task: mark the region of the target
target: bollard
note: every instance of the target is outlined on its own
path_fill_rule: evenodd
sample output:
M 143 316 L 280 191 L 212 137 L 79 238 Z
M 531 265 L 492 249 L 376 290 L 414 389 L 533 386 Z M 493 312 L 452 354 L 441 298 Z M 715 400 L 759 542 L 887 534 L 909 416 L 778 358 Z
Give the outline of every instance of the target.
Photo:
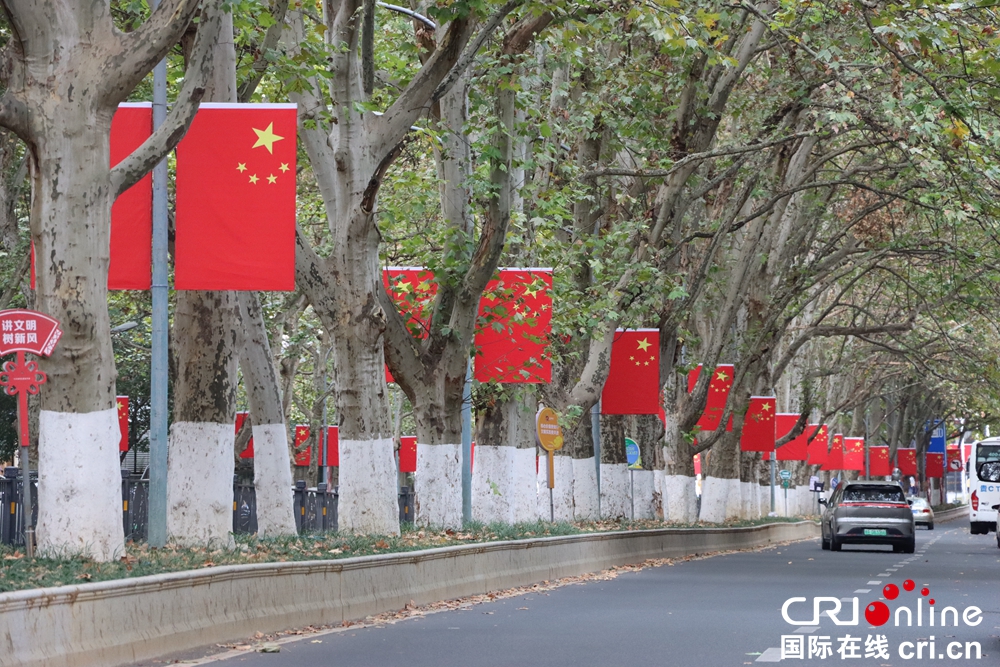
M 306 506 L 306 482 L 303 480 L 296 480 L 293 496 L 293 509 L 296 525 L 297 532 L 301 534 L 304 529 L 303 522 Z

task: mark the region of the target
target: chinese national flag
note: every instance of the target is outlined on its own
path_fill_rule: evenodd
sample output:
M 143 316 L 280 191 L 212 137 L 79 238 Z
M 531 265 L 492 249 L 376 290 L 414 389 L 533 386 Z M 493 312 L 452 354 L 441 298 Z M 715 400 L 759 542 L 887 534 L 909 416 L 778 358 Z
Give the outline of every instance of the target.
M 771 452 L 775 448 L 776 410 L 776 397 L 751 397 L 749 405 L 744 419 L 742 431 L 740 437 L 740 447 L 741 451 Z
M 114 290 L 149 290 L 151 283 L 152 206 L 152 182 L 151 173 L 147 173 L 142 179 L 118 197 L 112 206 L 111 221 L 110 259 L 108 288 Z M 150 104 L 121 104 L 113 117 L 110 138 L 110 162 L 113 167 L 126 158 L 150 136 L 152 129 L 152 108 Z
M 835 434 L 832 439 L 830 449 L 826 461 L 821 468 L 821 470 L 830 471 L 839 471 L 844 469 L 843 452 L 843 438 L 842 434 Z
M 732 364 L 723 364 L 716 367 L 713 375 L 710 381 L 705 408 L 702 416 L 696 424 L 704 431 L 714 431 L 720 425 L 725 406 L 733 380 L 735 368 Z M 702 367 L 699 363 L 698 367 L 689 372 L 688 379 L 688 393 L 692 392 L 698 379 Z M 731 421 L 727 426 L 727 430 L 731 430 Z
M 897 465 L 903 475 L 915 476 L 918 472 L 916 462 L 916 450 L 913 448 L 901 448 L 897 450 Z
M 807 424 L 801 434 L 776 450 L 776 460 L 795 461 L 807 461 L 807 454 L 808 437 L 813 429 Z M 774 439 L 778 440 L 791 432 L 799 417 L 798 413 L 779 413 L 776 417 L 776 435 Z
M 295 432 L 294 446 L 295 450 L 294 465 L 306 467 L 310 465 L 311 453 L 311 446 L 305 446 L 310 434 L 310 429 L 308 425 L 296 425 Z
M 117 396 L 117 409 L 120 432 L 120 439 L 119 448 L 120 452 L 125 452 L 129 451 L 129 398 L 126 396 Z
M 945 454 L 940 452 L 936 453 L 926 453 L 925 470 L 925 477 L 930 478 L 939 478 L 944 476 L 944 458 Z
M 864 449 L 864 438 L 851 437 L 844 439 L 843 450 L 843 469 L 848 470 L 863 471 L 865 462 Z
M 327 429 L 326 454 L 326 466 L 339 467 L 339 426 L 329 426 Z
M 825 424 L 808 424 L 806 431 L 812 439 L 807 446 L 807 465 L 824 465 L 828 457 L 828 426 Z
M 294 104 L 207 104 L 202 104 L 189 130 L 177 147 L 176 202 L 175 288 L 185 290 L 293 290 L 295 274 L 296 109 Z
M 383 270 L 383 283 L 387 292 L 396 305 L 398 311 L 406 320 L 410 335 L 418 339 L 426 338 L 429 334 L 431 310 L 438 288 L 432 271 L 420 267 L 390 267 Z M 386 382 L 393 382 L 394 380 L 387 366 L 385 367 Z
M 403 436 L 400 438 L 399 461 L 399 471 L 403 473 L 412 473 L 416 472 L 416 457 L 417 453 L 416 442 L 416 436 Z
M 602 391 L 601 414 L 658 414 L 660 406 L 659 350 L 659 329 L 639 329 L 635 330 L 617 330 L 612 345 L 609 374 Z
M 869 449 L 869 463 L 870 467 L 869 474 L 873 476 L 880 477 L 888 476 L 892 474 L 889 456 L 889 446 L 871 446 Z
M 551 330 L 552 302 L 552 274 L 550 269 L 500 269 L 499 278 L 490 281 L 480 301 L 476 335 L 475 377 L 478 382 L 523 383 L 551 383 L 551 362 L 546 353 L 547 340 Z
M 244 450 L 240 453 L 239 457 L 242 459 L 250 459 L 254 457 L 254 443 L 252 435 L 251 435 Z M 235 420 L 235 432 L 238 434 L 249 414 L 248 412 L 237 412 Z

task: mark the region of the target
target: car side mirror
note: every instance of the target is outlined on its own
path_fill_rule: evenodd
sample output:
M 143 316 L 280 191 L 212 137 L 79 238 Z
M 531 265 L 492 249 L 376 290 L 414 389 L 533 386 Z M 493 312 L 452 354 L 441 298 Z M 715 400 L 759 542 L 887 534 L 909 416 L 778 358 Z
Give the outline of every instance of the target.
M 828 502 L 827 499 L 823 498 L 819 498 L 818 500 L 819 504 L 823 505 L 827 505 Z
M 913 505 L 913 501 L 912 499 L 908 499 L 907 502 L 907 504 L 911 506 Z
M 996 504 L 991 506 L 991 509 L 996 510 L 1000 510 L 1000 504 Z

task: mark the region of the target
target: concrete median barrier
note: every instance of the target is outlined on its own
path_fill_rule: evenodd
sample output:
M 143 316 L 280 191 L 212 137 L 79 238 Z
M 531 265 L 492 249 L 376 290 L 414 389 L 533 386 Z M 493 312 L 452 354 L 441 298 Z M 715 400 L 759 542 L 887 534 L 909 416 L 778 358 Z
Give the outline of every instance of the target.
M 756 547 L 818 537 L 819 525 L 811 521 L 740 528 L 680 529 L 602 533 L 456 546 L 420 551 L 335 560 L 229 566 L 78 585 L 0 594 L 0 665 L 71 667 L 122 665 L 197 647 L 305 625 L 334 624 L 404 607 L 410 600 L 423 604 L 597 571 L 616 565 L 635 564 L 651 558 L 666 558 Z

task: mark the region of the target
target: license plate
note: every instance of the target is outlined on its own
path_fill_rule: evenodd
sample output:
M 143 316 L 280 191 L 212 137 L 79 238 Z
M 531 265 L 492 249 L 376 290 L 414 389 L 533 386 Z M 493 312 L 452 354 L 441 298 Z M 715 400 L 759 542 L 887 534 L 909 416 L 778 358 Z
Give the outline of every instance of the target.
M 864 529 L 864 535 L 869 536 L 885 536 L 887 533 L 885 529 Z

